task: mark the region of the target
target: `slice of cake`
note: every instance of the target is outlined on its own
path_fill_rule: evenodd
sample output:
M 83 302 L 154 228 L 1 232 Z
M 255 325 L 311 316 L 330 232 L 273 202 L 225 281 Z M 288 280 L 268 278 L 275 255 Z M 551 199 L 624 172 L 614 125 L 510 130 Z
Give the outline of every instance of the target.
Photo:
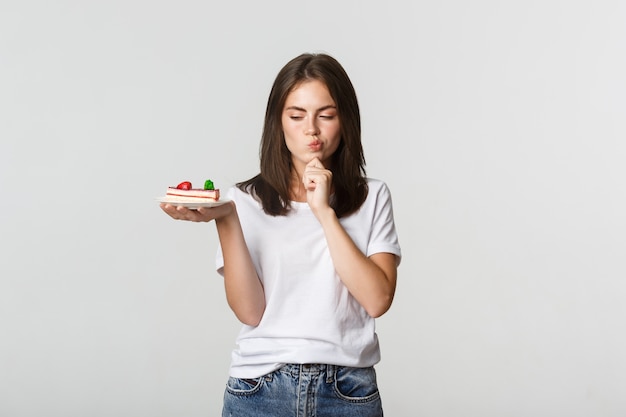
M 213 182 L 210 180 L 206 180 L 203 189 L 193 189 L 191 182 L 187 181 L 182 182 L 175 187 L 168 187 L 166 197 L 169 199 L 182 202 L 193 202 L 214 201 L 218 201 L 220 197 L 220 193 L 219 189 L 215 189 Z

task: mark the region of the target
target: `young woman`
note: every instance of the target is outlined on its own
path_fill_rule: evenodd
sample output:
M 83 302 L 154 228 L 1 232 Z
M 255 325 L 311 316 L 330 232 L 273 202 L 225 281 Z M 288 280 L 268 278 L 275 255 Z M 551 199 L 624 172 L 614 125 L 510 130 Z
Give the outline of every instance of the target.
M 390 192 L 384 182 L 365 177 L 365 162 L 361 141 L 360 113 L 354 88 L 342 65 L 326 54 L 303 54 L 290 61 L 278 74 L 269 96 L 260 148 L 260 174 L 231 188 L 226 196 L 232 202 L 218 207 L 194 210 L 162 204 L 162 209 L 173 218 L 200 222 L 215 221 L 220 243 L 217 259 L 217 270 L 224 278 L 227 300 L 234 313 L 243 324 L 232 358 L 229 378 L 224 397 L 223 416 L 289 416 L 382 417 L 382 407 L 373 366 L 381 359 L 373 320 L 388 311 L 393 299 L 401 253 L 395 228 Z

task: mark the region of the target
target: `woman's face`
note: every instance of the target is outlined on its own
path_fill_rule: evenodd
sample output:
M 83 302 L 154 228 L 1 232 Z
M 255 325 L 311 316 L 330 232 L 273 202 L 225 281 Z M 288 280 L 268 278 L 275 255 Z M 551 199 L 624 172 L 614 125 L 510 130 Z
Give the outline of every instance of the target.
M 330 158 L 337 149 L 340 142 L 340 122 L 335 103 L 330 94 L 325 84 L 317 80 L 310 80 L 299 84 L 287 97 L 281 119 L 286 145 L 291 153 L 292 161 L 297 172 L 301 174 L 306 164 L 316 157 L 320 159 L 326 168 L 329 168 Z

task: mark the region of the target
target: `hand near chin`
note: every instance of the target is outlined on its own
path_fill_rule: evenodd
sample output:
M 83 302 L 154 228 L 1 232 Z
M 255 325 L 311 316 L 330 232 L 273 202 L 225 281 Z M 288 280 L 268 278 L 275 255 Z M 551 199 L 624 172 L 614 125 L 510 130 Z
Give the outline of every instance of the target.
M 318 158 L 315 158 L 306 165 L 304 172 L 302 181 L 307 192 L 307 201 L 309 205 L 314 212 L 314 214 L 317 210 L 330 207 L 329 201 L 332 185 L 332 172 L 324 167 L 322 163 Z
M 209 208 L 205 207 L 201 207 L 197 209 L 191 209 L 184 207 L 165 203 L 161 203 L 160 206 L 164 212 L 174 219 L 179 220 L 183 220 L 195 222 L 208 222 L 225 217 L 232 213 L 234 209 L 234 204 L 231 202 L 218 206 Z

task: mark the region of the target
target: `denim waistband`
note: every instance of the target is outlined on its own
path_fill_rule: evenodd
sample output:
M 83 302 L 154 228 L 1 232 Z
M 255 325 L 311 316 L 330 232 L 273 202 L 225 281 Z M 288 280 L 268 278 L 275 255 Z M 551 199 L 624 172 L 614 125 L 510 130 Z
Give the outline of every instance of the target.
M 325 373 L 329 375 L 333 375 L 337 367 L 336 365 L 324 364 L 285 364 L 277 371 L 289 374 L 295 376 L 304 374 L 313 375 L 320 375 Z

